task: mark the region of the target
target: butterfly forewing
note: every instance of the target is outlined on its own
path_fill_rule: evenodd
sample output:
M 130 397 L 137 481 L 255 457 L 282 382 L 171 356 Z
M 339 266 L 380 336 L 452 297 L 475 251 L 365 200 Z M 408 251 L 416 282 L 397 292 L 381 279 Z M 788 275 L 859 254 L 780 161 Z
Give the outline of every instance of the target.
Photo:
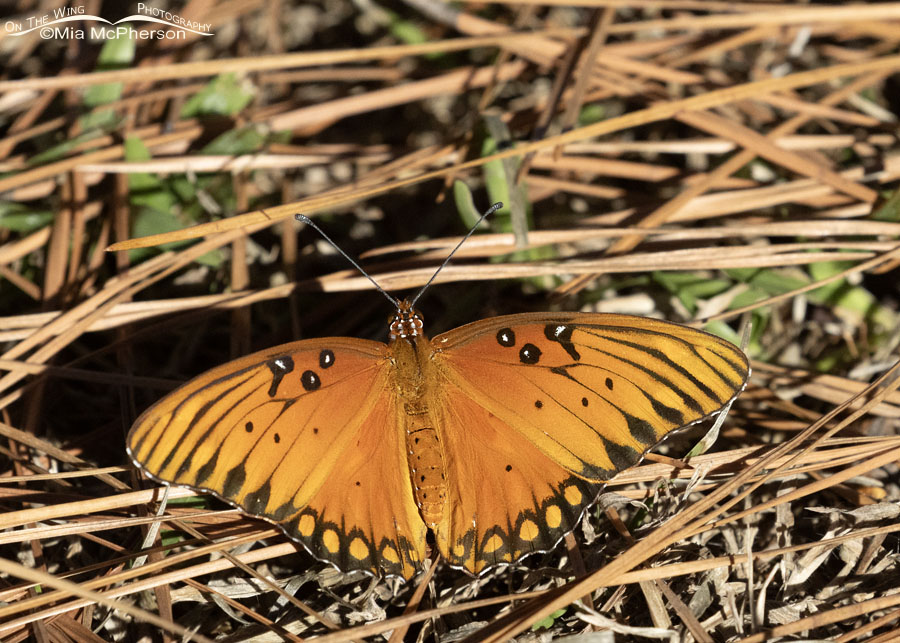
M 436 538 L 443 554 L 453 563 L 476 573 L 486 566 L 512 560 L 531 551 L 547 550 L 569 531 L 598 493 L 602 483 L 639 460 L 643 453 L 668 433 L 717 412 L 743 388 L 750 370 L 746 357 L 735 345 L 707 333 L 675 324 L 628 316 L 561 313 L 516 315 L 489 319 L 464 326 L 432 339 L 440 383 L 434 390 L 443 423 L 441 438 L 446 441 L 450 474 L 480 483 L 451 485 L 451 499 Z
M 415 504 L 406 465 L 404 439 L 397 416 L 399 412 L 388 381 L 389 358 L 387 345 L 355 339 L 332 338 L 297 342 L 239 359 L 198 377 L 151 407 L 138 419 L 128 437 L 128 449 L 135 462 L 156 479 L 210 491 L 252 514 L 273 522 L 316 556 L 345 570 L 360 569 L 410 577 L 424 555 L 425 529 Z

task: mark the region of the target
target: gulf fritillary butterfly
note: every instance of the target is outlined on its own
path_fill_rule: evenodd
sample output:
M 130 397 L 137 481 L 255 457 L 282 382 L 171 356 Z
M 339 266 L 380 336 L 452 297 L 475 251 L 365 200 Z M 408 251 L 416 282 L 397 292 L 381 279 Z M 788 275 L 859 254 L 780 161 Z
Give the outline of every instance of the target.
M 635 463 L 668 433 L 716 413 L 743 389 L 749 372 L 748 360 L 739 348 L 710 334 L 681 325 L 625 315 L 578 313 L 527 313 L 483 319 L 427 340 L 421 316 L 405 301 L 390 322 L 390 343 L 340 337 L 302 340 L 243 357 L 201 375 L 155 404 L 138 418 L 127 438 L 129 455 L 151 478 L 208 492 L 274 524 L 315 556 L 345 571 L 362 570 L 410 579 L 422 565 L 429 529 L 442 556 L 451 565 L 475 573 L 553 548 L 577 523 L 607 480 Z
M 427 340 L 422 317 L 413 306 L 440 270 L 483 219 L 503 205 L 498 202 L 486 211 L 411 302 L 395 300 L 306 216 L 295 216 L 314 228 L 369 279 L 398 309 L 389 324 L 389 343 L 341 337 L 302 340 L 249 355 L 202 374 L 150 407 L 137 419 L 127 437 L 127 450 L 134 464 L 155 480 L 187 486 L 213 495 L 275 525 L 314 556 L 345 571 L 360 570 L 410 579 L 423 564 L 429 530 L 441 555 L 449 564 L 474 574 L 554 547 L 578 522 L 610 477 L 634 464 L 667 434 L 713 415 L 740 393 L 750 373 L 746 355 L 736 346 L 713 335 L 681 325 L 625 315 L 578 313 L 528 313 L 484 319 Z

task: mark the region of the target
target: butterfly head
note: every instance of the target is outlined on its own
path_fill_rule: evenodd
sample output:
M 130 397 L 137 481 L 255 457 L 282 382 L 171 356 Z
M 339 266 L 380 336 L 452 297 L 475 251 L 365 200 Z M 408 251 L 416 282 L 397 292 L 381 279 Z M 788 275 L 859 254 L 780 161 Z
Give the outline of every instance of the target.
M 412 307 L 408 301 L 404 301 L 399 304 L 396 312 L 391 318 L 389 324 L 389 338 L 392 341 L 402 338 L 412 338 L 422 336 L 424 325 L 422 315 Z

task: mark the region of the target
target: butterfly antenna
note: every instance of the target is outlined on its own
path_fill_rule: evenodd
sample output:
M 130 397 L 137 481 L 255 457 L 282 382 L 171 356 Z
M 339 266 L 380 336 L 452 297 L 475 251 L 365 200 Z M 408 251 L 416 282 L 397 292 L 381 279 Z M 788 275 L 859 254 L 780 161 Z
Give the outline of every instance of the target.
M 480 217 L 445 259 L 426 283 L 420 289 L 413 298 L 410 304 L 411 307 L 414 307 L 416 302 L 450 260 L 463 244 L 474 232 L 485 218 L 494 212 L 503 207 L 503 202 L 496 202 L 486 211 Z
M 386 297 L 396 308 L 400 309 L 400 302 L 385 291 L 358 263 L 345 252 L 316 224 L 309 218 L 301 214 L 296 214 L 295 219 L 302 222 L 311 227 L 315 230 L 336 250 L 346 259 L 363 275 L 374 285 L 376 289 Z

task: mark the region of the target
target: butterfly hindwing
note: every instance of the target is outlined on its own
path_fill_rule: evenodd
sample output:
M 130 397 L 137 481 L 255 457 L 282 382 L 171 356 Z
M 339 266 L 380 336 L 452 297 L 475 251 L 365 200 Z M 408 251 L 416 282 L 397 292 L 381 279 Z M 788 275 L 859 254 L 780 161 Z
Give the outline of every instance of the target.
M 440 382 L 437 394 L 451 480 L 447 515 L 437 532 L 437 542 L 450 562 L 472 571 L 537 550 L 547 550 L 569 531 L 607 479 L 638 461 L 644 452 L 672 431 L 715 413 L 743 388 L 750 369 L 745 356 L 736 346 L 707 333 L 675 324 L 628 316 L 567 313 L 501 316 L 464 326 L 432 339 Z M 472 476 L 481 483 L 471 484 L 460 476 Z M 490 489 L 494 496 L 477 495 L 478 490 Z
M 574 529 L 586 503 L 594 497 L 596 484 L 578 477 L 542 452 L 535 444 L 517 434 L 505 420 L 489 412 L 458 388 L 446 387 L 442 392 L 435 414 L 443 428 L 444 463 L 449 481 L 444 519 L 435 529 L 436 543 L 444 558 L 451 564 L 476 574 L 491 566 L 512 562 L 529 553 L 551 550 L 564 534 Z
M 405 448 L 395 401 L 388 386 L 389 355 L 385 344 L 345 338 L 300 341 L 251 355 L 209 371 L 161 400 L 138 419 L 127 439 L 131 458 L 153 478 L 210 492 L 250 513 L 275 523 L 317 557 L 345 570 L 362 569 L 410 577 L 424 555 L 426 529 L 418 513 L 406 467 Z

